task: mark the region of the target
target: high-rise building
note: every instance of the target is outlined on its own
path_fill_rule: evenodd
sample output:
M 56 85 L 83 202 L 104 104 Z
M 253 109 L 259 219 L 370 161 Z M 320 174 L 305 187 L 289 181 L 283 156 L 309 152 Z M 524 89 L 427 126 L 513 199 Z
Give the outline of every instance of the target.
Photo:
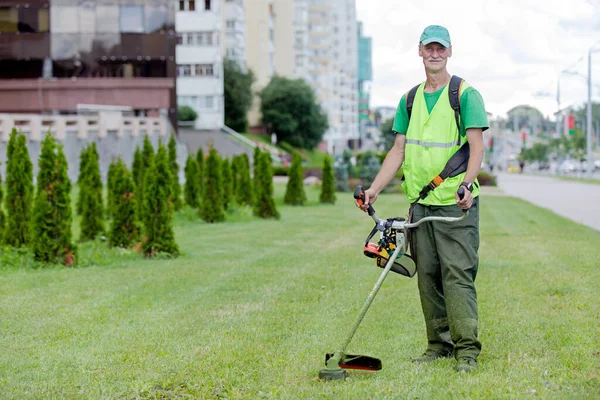
M 246 71 L 246 21 L 244 0 L 225 0 L 224 7 L 224 14 L 225 52 L 225 57 L 236 62 L 242 71 Z
M 370 90 L 373 77 L 372 70 L 372 38 L 363 35 L 363 25 L 360 21 L 358 24 L 358 79 L 359 101 L 358 107 L 359 113 L 359 128 L 361 143 L 366 139 L 366 128 L 372 121 L 370 110 Z
M 178 39 L 176 51 L 177 65 L 177 102 L 179 106 L 189 106 L 197 112 L 198 116 L 194 124 L 194 128 L 200 130 L 211 130 L 220 129 L 224 122 L 223 62 L 221 39 L 222 35 L 223 10 L 221 0 L 178 0 L 176 4 L 177 8 L 175 22 Z
M 48 0 L 0 0 L 0 113 L 74 114 L 82 105 L 113 106 L 124 107 L 137 115 L 167 115 L 175 129 L 177 121 L 175 75 L 175 50 L 174 9 L 172 0 L 137 1 L 121 0 L 106 1 Z

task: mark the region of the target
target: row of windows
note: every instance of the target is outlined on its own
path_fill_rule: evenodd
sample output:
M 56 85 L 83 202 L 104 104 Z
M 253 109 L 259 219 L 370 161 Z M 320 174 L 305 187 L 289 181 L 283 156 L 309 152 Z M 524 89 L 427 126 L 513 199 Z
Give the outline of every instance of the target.
M 177 36 L 177 44 L 181 45 L 200 46 L 215 46 L 219 44 L 219 37 L 218 32 L 208 31 L 202 32 L 191 32 L 179 33 Z
M 177 77 L 196 77 L 200 76 L 209 77 L 218 77 L 218 70 L 216 69 L 214 64 L 178 64 L 177 67 Z
M 204 10 L 208 10 L 207 11 L 211 10 L 211 0 L 179 0 L 179 11 L 196 11 L 197 9 L 197 4 L 198 2 L 200 6 L 203 4 Z
M 215 107 L 215 96 L 178 96 L 177 100 L 178 106 L 187 106 L 191 107 L 195 109 L 206 110 L 213 110 Z

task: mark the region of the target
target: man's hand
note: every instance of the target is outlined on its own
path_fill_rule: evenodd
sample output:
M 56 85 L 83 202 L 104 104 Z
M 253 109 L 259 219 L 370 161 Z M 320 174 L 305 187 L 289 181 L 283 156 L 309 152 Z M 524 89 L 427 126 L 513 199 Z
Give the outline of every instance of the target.
M 473 201 L 473 197 L 471 192 L 467 188 L 463 187 L 464 192 L 464 196 L 462 200 L 461 201 L 457 193 L 455 193 L 455 198 L 457 203 L 462 210 L 466 210 L 470 208 L 472 205 Z
M 378 194 L 374 189 L 370 188 L 364 191 L 364 201 L 363 205 L 359 205 L 357 201 L 355 199 L 355 205 L 365 212 L 367 212 L 368 206 L 369 204 L 373 204 L 376 201 Z

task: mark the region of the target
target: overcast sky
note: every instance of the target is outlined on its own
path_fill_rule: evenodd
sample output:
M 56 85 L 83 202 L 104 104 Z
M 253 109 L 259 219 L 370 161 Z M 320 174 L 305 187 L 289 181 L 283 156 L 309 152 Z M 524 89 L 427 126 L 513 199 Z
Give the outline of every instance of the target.
M 587 76 L 587 54 L 590 47 L 600 41 L 600 0 L 356 0 L 357 18 L 364 23 L 364 34 L 373 38 L 373 81 L 371 99 L 371 106 L 396 106 L 402 94 L 425 79 L 422 61 L 418 56 L 418 40 L 425 26 L 437 23 L 448 28 L 453 46 L 453 55 L 448 64 L 449 73 L 461 76 L 482 93 L 487 110 L 497 116 L 503 116 L 511 108 L 520 104 L 529 104 L 537 107 L 546 115 L 551 116 L 557 110 L 556 93 L 557 81 L 560 71 L 568 68 Z M 574 104 L 581 105 L 587 100 L 587 84 L 584 77 L 562 74 L 561 79 L 561 107 Z M 592 77 L 594 86 L 593 101 L 600 101 L 600 42 L 597 47 L 599 52 L 592 54 Z M 538 92 L 547 92 L 545 97 Z

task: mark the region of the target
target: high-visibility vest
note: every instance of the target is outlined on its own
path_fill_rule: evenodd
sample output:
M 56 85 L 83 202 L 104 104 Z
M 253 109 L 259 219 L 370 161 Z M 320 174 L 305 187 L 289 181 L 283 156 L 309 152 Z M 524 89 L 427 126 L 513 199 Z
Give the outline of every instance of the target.
M 430 114 L 428 111 L 423 92 L 425 83 L 424 81 L 417 90 L 406 135 L 405 158 L 403 166 L 405 180 L 403 184 L 404 190 L 411 203 L 417 201 L 422 188 L 426 185 L 443 170 L 447 162 L 467 139 L 459 134 L 455 119 L 454 111 L 450 104 L 447 85 L 443 90 Z M 419 204 L 444 206 L 456 204 L 455 194 L 465 177 L 466 172 L 456 176 L 447 178 L 424 199 L 419 200 Z M 473 184 L 473 197 L 479 196 L 479 185 L 477 179 Z M 462 87 L 463 92 L 469 85 L 464 81 Z

